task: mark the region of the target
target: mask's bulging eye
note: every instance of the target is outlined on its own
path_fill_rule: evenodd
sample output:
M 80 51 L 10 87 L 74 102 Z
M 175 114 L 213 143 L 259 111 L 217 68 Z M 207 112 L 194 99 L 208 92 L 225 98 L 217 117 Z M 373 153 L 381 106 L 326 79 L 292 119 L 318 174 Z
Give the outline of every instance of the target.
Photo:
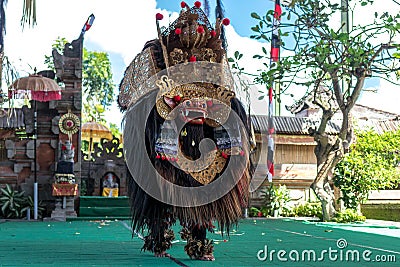
M 191 106 L 191 102 L 189 100 L 185 102 L 186 106 L 190 107 Z

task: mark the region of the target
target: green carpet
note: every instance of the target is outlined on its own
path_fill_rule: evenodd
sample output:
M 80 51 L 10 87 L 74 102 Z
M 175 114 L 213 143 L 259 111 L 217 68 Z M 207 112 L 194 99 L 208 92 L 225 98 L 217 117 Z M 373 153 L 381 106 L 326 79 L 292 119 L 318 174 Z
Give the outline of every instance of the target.
M 80 221 L 58 222 L 14 222 L 8 221 L 0 223 L 0 266 L 177 266 L 330 266 L 398 266 L 400 259 L 399 238 L 368 233 L 345 230 L 324 225 L 324 227 L 314 223 L 280 219 L 274 220 L 254 220 L 250 219 L 241 221 L 236 230 L 232 231 L 229 238 L 218 233 L 207 235 L 215 241 L 215 252 L 216 262 L 205 262 L 190 260 L 183 250 L 185 242 L 181 240 L 178 232 L 180 228 L 175 226 L 176 239 L 172 248 L 169 252 L 173 258 L 154 258 L 151 253 L 141 252 L 142 240 L 136 236 L 132 238 L 127 221 Z M 376 256 L 385 257 L 392 262 L 366 262 L 361 255 L 367 250 L 371 250 L 369 258 L 374 261 Z M 266 245 L 269 256 L 272 250 L 276 251 L 273 256 L 261 261 L 257 258 L 257 254 L 260 250 L 264 251 Z M 336 250 L 337 260 L 325 253 L 321 258 L 321 250 Z M 337 245 L 337 239 L 345 239 L 348 245 L 340 250 Z M 351 254 L 357 250 L 360 256 L 360 261 L 354 261 Z M 281 261 L 277 255 L 279 249 L 286 253 L 281 252 Z M 299 261 L 290 260 L 296 257 L 299 253 Z M 311 250 L 315 251 L 316 256 L 314 261 Z M 393 262 L 393 254 L 397 263 Z M 346 252 L 349 256 L 346 261 Z M 259 254 L 263 257 L 264 253 Z

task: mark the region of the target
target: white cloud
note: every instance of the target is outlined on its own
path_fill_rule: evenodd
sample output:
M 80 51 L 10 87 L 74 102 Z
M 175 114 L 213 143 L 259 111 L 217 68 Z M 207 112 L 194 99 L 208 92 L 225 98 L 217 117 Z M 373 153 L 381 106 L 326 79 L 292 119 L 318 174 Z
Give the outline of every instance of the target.
M 138 1 L 115 0 L 111 2 L 103 0 L 71 0 L 67 1 L 39 0 L 37 4 L 37 26 L 33 28 L 26 28 L 22 31 L 20 25 L 20 21 L 22 13 L 22 1 L 9 1 L 6 9 L 7 31 L 5 39 L 5 54 L 16 64 L 22 75 L 33 72 L 27 64 L 40 70 L 46 68 L 43 64 L 44 55 L 51 55 L 51 46 L 58 37 L 64 37 L 71 41 L 77 38 L 88 16 L 92 13 L 96 16 L 93 26 L 85 35 L 85 42 L 96 45 L 99 50 L 116 53 L 122 57 L 126 66 L 130 63 L 133 58 L 141 51 L 146 41 L 157 38 L 157 34 L 154 15 L 158 12 L 164 13 L 164 19 L 161 24 L 166 25 L 177 17 L 176 13 L 171 14 L 165 10 L 156 10 L 156 0 Z M 232 57 L 235 51 L 239 51 L 244 54 L 241 62 L 248 72 L 255 73 L 260 69 L 266 70 L 266 66 L 262 65 L 263 61 L 251 58 L 256 54 L 262 54 L 261 46 L 265 47 L 269 52 L 269 43 L 261 43 L 246 37 L 239 36 L 231 25 L 226 30 L 228 42 L 228 56 Z M 374 96 L 375 103 L 382 103 L 380 109 L 390 109 L 392 104 L 395 112 L 400 113 L 400 106 L 393 102 L 398 99 L 393 97 L 393 91 L 398 88 L 381 82 L 381 86 L 385 86 L 381 92 Z M 263 86 L 256 86 L 251 93 L 251 101 L 253 112 L 258 113 L 267 113 L 267 100 L 258 100 L 258 90 L 268 90 Z M 107 118 L 118 126 L 122 117 L 115 104 L 107 114 Z M 385 4 L 373 8 L 377 10 L 393 10 Z M 301 97 L 303 93 L 299 90 L 290 90 L 296 92 L 296 96 Z M 367 103 L 367 94 L 363 94 L 362 103 Z M 385 88 L 395 88 L 390 91 L 388 97 Z M 292 104 L 293 100 L 289 98 L 284 104 Z M 381 101 L 376 101 L 379 97 L 383 97 Z
M 103 0 L 87 0 L 83 1 L 77 0 L 62 1 L 46 0 L 39 0 L 37 4 L 37 25 L 33 28 L 26 28 L 22 31 L 20 25 L 20 20 L 22 12 L 22 1 L 8 1 L 6 13 L 7 25 L 7 32 L 5 40 L 5 54 L 16 61 L 21 58 L 24 63 L 43 68 L 44 54 L 51 55 L 51 46 L 58 37 L 64 37 L 71 41 L 77 38 L 88 16 L 93 13 L 96 18 L 92 27 L 85 35 L 85 40 L 98 44 L 100 48 L 106 51 L 119 53 L 127 65 L 142 48 L 145 42 L 157 36 L 155 22 L 156 4 L 155 0 L 147 1 L 129 1 L 115 0 L 111 2 Z
M 79 37 L 81 30 L 89 15 L 93 13 L 95 18 L 92 28 L 85 35 L 85 46 L 90 50 L 94 50 L 86 46 L 89 42 L 96 46 L 98 50 L 116 53 L 122 57 L 126 66 L 130 63 L 137 53 L 141 51 L 146 41 L 157 38 L 157 32 L 155 20 L 155 14 L 159 12 L 163 13 L 165 18 L 162 23 L 167 23 L 170 15 L 172 20 L 177 17 L 176 13 L 169 14 L 169 11 L 156 9 L 156 0 L 138 1 L 115 0 L 111 2 L 103 0 L 71 0 L 67 1 L 39 0 L 37 4 L 37 25 L 32 28 L 25 27 L 23 31 L 20 25 L 20 21 L 22 13 L 22 1 L 8 1 L 6 12 L 6 20 L 5 53 L 13 63 L 22 76 L 32 73 L 35 67 L 39 70 L 45 69 L 44 60 L 44 55 L 51 55 L 51 46 L 58 37 L 65 37 L 69 42 Z M 106 112 L 108 120 L 120 126 L 121 116 L 115 102 L 110 111 Z M 117 85 L 120 81 L 115 81 Z
M 359 104 L 374 108 L 381 110 L 398 114 L 400 114 L 400 107 L 399 103 L 400 99 L 399 95 L 400 89 L 400 85 L 395 85 L 385 80 L 381 79 L 379 86 L 375 87 L 366 88 L 359 100 Z
M 391 83 L 385 80 L 380 79 L 379 85 L 373 88 L 367 88 L 362 94 L 357 103 L 385 111 L 400 114 L 400 106 L 398 103 L 400 99 L 397 95 L 400 89 L 400 86 Z M 373 22 L 375 11 L 380 15 L 387 11 L 388 14 L 396 16 L 400 11 L 400 6 L 389 0 L 380 1 L 374 1 L 373 5 L 368 5 L 352 12 L 350 11 L 349 18 L 350 16 L 350 25 L 365 25 Z M 375 45 L 388 42 L 388 36 L 381 36 L 369 40 Z M 393 41 L 395 42 L 400 43 L 400 36 L 398 33 Z M 393 74 L 392 80 L 395 79 Z
M 253 59 L 253 55 L 262 53 L 262 46 L 269 47 L 269 44 L 259 42 L 255 40 L 251 39 L 247 37 L 243 37 L 238 35 L 232 26 L 228 26 L 226 29 L 226 33 L 228 44 L 228 57 L 233 57 L 235 51 L 239 51 L 243 53 L 243 57 L 240 61 L 243 65 L 248 73 L 257 73 L 261 69 L 266 69 L 261 60 Z M 268 110 L 268 105 L 266 97 L 262 100 L 258 100 L 258 98 L 261 94 L 257 90 L 262 90 L 266 92 L 265 86 L 261 85 L 251 85 L 251 109 L 252 113 L 261 114 L 266 114 Z M 117 106 L 113 106 L 109 112 L 108 111 L 108 116 L 111 120 L 116 118 L 115 114 L 119 113 Z M 246 99 L 245 94 L 238 92 L 238 96 L 244 103 Z M 173 22 L 176 17 L 177 19 L 177 14 L 173 13 L 170 19 L 170 22 Z M 251 83 L 252 83 L 253 78 L 249 77 L 243 77 L 246 79 Z M 167 26 L 167 20 L 163 22 L 163 26 Z M 113 122 L 115 123 L 120 124 L 119 122 Z M 141 45 L 143 46 L 144 40 Z M 246 103 L 246 108 L 248 107 Z
M 261 60 L 253 58 L 253 55 L 262 54 L 262 47 L 268 45 L 265 43 L 261 43 L 255 40 L 245 37 L 239 36 L 232 26 L 229 26 L 225 28 L 226 30 L 226 36 L 228 44 L 228 52 L 227 56 L 233 58 L 236 50 L 243 54 L 243 57 L 239 60 L 240 67 L 243 67 L 245 72 L 253 74 L 257 74 L 261 70 L 265 70 L 265 66 L 263 65 Z M 252 85 L 254 77 L 244 75 L 240 78 L 245 80 L 250 85 L 250 94 L 251 112 L 258 114 L 267 114 L 268 109 L 267 97 L 262 100 L 258 100 L 258 97 L 262 95 L 259 90 L 266 92 L 265 86 L 261 85 Z M 247 105 L 245 92 L 237 92 L 238 97 Z

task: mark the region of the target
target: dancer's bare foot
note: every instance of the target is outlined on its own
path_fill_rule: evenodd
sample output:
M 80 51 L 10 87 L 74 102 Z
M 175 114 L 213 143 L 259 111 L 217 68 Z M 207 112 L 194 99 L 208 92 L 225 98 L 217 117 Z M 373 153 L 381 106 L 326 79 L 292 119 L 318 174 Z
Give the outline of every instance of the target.
M 154 254 L 155 257 L 170 257 L 170 254 L 169 254 L 164 251 L 163 252 L 155 253 Z

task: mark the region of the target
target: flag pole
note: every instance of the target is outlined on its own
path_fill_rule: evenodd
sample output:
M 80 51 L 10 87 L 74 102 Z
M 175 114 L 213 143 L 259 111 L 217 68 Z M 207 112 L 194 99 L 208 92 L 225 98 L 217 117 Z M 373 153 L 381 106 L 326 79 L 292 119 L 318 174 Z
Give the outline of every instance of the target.
M 38 190 L 37 171 L 37 140 L 38 136 L 37 121 L 37 100 L 33 100 L 34 104 L 34 202 L 34 220 L 37 220 L 38 218 Z
M 278 89 L 280 90 L 279 86 L 273 80 L 268 89 L 268 129 L 267 138 L 268 142 L 267 161 L 267 167 L 268 171 L 267 176 L 269 182 L 271 182 L 274 175 L 274 149 L 275 151 L 274 142 L 274 138 L 275 130 L 273 116 L 274 118 L 274 94 L 279 95 Z M 275 0 L 273 23 L 271 44 L 271 48 L 270 67 L 271 68 L 279 61 L 280 47 L 279 26 L 282 12 L 279 0 Z
M 83 27 L 80 34 L 80 37 L 83 37 L 86 31 L 88 31 L 91 27 L 94 21 L 95 17 L 93 13 L 88 17 L 88 18 Z

